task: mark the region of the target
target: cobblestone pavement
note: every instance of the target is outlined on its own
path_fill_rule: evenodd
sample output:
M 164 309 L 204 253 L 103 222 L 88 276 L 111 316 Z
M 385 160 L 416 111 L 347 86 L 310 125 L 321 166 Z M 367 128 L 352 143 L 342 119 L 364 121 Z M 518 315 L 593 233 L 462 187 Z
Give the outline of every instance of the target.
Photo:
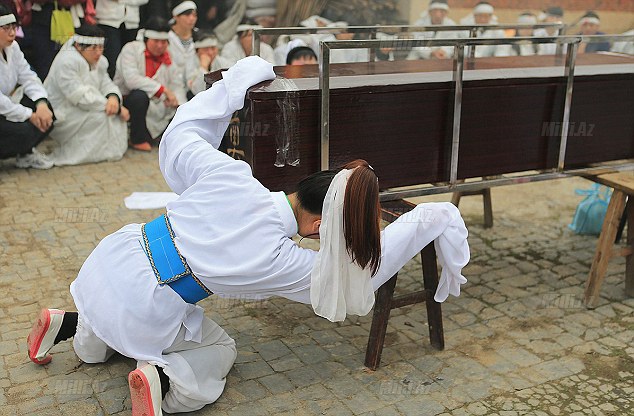
M 336 325 L 314 315 L 309 307 L 278 298 L 256 303 L 207 299 L 200 305 L 236 339 L 240 356 L 229 375 L 226 391 L 218 402 L 192 414 L 201 415 L 537 415 L 634 415 L 634 299 L 624 297 L 624 259 L 611 261 L 598 309 L 586 311 L 580 299 L 597 239 L 573 234 L 566 227 L 580 198 L 572 191 L 589 184 L 580 178 L 493 188 L 494 228 L 483 229 L 480 197 L 463 198 L 461 209 L 469 227 L 472 260 L 464 272 L 469 281 L 459 298 L 450 298 L 443 306 L 446 350 L 434 351 L 428 341 L 425 307 L 422 303 L 392 311 L 381 366 L 375 373 L 362 367 L 371 317 L 352 318 Z M 136 363 L 118 355 L 105 365 L 80 364 L 69 341 L 55 346 L 53 362 L 41 368 L 28 361 L 25 339 L 41 307 L 74 308 L 68 288 L 82 263 L 100 239 L 127 223 L 153 220 L 162 210 L 136 211 L 126 210 L 122 199 L 133 191 L 166 191 L 154 151 L 150 154 L 128 152 L 123 161 L 42 171 L 13 169 L 8 161 L 0 163 L 0 386 L 0 415 L 130 415 L 126 376 Z M 397 291 L 415 290 L 421 286 L 420 261 L 414 258 L 400 275 Z M 448 200 L 447 194 L 424 200 Z

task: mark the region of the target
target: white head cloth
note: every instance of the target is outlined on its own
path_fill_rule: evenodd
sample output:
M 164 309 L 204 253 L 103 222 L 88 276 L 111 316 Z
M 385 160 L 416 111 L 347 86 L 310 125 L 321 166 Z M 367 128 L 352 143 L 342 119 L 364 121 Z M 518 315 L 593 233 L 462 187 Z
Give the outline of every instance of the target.
M 346 28 L 349 26 L 347 21 L 337 21 L 336 22 L 332 22 L 327 24 L 327 27 L 332 28 Z
M 6 14 L 8 15 L 4 15 L 0 16 L 0 26 L 4 26 L 13 23 L 17 23 L 16 18 L 14 14 Z
M 583 17 L 580 21 L 580 25 L 586 24 L 587 23 L 591 24 L 600 25 L 600 21 L 598 18 L 591 16 L 587 16 L 589 17 Z
M 188 0 L 179 4 L 172 9 L 172 16 L 176 17 L 177 16 L 189 10 L 197 10 L 197 4 L 190 0 Z
M 216 38 L 212 36 L 201 39 L 200 41 L 198 41 L 194 42 L 194 45 L 195 49 L 210 47 L 216 47 L 218 46 L 218 42 L 217 38 Z
M 285 55 L 287 57 L 290 51 L 295 48 L 300 47 L 306 47 L 308 46 L 304 40 L 302 39 L 297 38 L 290 41 L 286 44 Z
M 374 305 L 374 294 L 371 281 L 371 272 L 369 268 L 363 269 L 353 262 L 346 249 L 343 227 L 343 208 L 346 185 L 353 170 L 344 169 L 335 176 L 329 187 L 325 197 L 320 228 L 320 249 L 315 261 L 311 275 L 311 286 L 310 293 L 312 306 L 316 314 L 334 322 L 343 321 L 347 314 L 366 315 Z
M 432 0 L 429 5 L 428 10 L 439 9 L 445 10 L 448 11 L 449 9 L 449 7 L 447 3 L 445 2 L 437 2 Z
M 473 10 L 473 15 L 480 14 L 493 14 L 494 12 L 494 8 L 492 5 L 488 4 L 478 4 Z
M 524 24 L 536 24 L 537 22 L 537 18 L 535 15 L 529 14 L 523 14 L 518 17 L 517 23 Z
M 260 29 L 264 27 L 260 25 L 242 24 L 241 24 L 237 26 L 236 31 L 237 32 L 242 32 L 255 29 Z
M 74 34 L 72 38 L 74 42 L 74 43 L 84 45 L 104 45 L 105 43 L 105 38 L 103 37 L 99 37 L 89 36 Z
M 159 40 L 169 40 L 169 33 L 167 32 L 157 31 L 153 30 L 141 29 L 136 38 L 141 40 L 144 38 Z

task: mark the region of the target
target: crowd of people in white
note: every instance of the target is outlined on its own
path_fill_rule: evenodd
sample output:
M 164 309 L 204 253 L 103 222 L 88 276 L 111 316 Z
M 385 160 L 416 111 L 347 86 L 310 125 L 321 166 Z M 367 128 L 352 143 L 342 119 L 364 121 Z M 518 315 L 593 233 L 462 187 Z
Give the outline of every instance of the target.
M 156 145 L 179 105 L 205 89 L 204 74 L 231 66 L 252 53 L 253 29 L 262 27 L 245 18 L 235 29 L 233 37 L 224 42 L 212 30 L 198 28 L 198 5 L 192 0 L 181 1 L 172 8 L 170 21 L 153 15 L 140 24 L 139 8 L 149 0 L 97 0 L 96 19 L 92 22 L 87 8 L 83 20 L 77 19 L 75 32 L 50 58 L 52 63 L 41 65 L 46 53 L 36 53 L 38 65 L 29 65 L 16 39 L 25 34 L 15 10 L 0 4 L 0 135 L 3 145 L 0 151 L 0 159 L 16 157 L 16 167 L 46 169 L 56 166 L 119 160 L 129 147 L 141 151 L 149 151 Z M 341 33 L 280 36 L 273 47 L 262 41 L 259 56 L 276 65 L 317 64 L 320 40 L 353 39 L 355 33 L 345 33 L 347 22 L 334 22 L 317 15 L 297 23 L 304 27 L 326 27 L 339 29 Z M 474 57 L 512 56 L 555 53 L 555 44 L 527 44 L 476 46 Z M 431 0 L 426 10 L 416 22 L 416 26 L 452 26 L 457 24 L 448 17 L 450 10 L 447 0 Z M 493 4 L 480 1 L 469 15 L 460 21 L 461 25 L 494 25 L 498 23 Z M 518 24 L 563 23 L 563 10 L 559 7 L 550 7 L 539 15 L 527 11 L 517 18 Z M 595 42 L 581 44 L 579 53 L 606 51 L 634 54 L 634 42 Z M 367 62 L 371 56 L 367 49 L 332 50 L 331 63 Z M 452 57 L 453 49 L 449 47 L 411 49 L 405 59 L 447 59 Z M 600 35 L 600 17 L 594 12 L 587 12 L 578 23 L 582 35 Z M 470 32 L 438 30 L 414 33 L 413 37 L 426 39 L 468 37 Z M 518 29 L 514 36 L 553 36 L 555 32 L 549 29 Z M 49 135 L 57 144 L 49 156 L 38 152 L 35 147 Z M 491 28 L 477 32 L 477 37 L 496 38 L 508 36 L 504 31 Z M 376 49 L 375 60 L 394 60 L 394 49 Z M 31 37 L 37 39 L 36 24 L 32 22 Z M 378 34 L 378 38 L 393 39 L 392 35 Z M 205 22 L 211 17 L 208 10 L 202 17 Z

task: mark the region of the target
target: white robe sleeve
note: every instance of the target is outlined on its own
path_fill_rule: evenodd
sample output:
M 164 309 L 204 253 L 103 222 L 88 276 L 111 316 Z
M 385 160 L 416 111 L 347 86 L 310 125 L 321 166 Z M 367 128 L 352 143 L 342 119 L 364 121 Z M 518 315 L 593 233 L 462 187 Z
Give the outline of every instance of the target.
M 23 122 L 29 119 L 32 114 L 32 110 L 29 108 L 17 103 L 13 103 L 11 99 L 7 96 L 0 93 L 0 115 L 4 116 L 7 121 L 14 122 Z
M 14 49 L 14 61 L 18 68 L 18 84 L 23 86 L 25 95 L 34 101 L 36 101 L 41 98 L 47 98 L 48 96 L 46 91 L 37 75 L 31 68 L 29 64 L 24 57 L 22 51 L 18 49 Z
M 99 61 L 96 70 L 99 71 L 100 75 L 101 82 L 99 88 L 101 94 L 105 97 L 111 94 L 116 94 L 119 98 L 120 103 L 122 106 L 122 95 L 119 89 L 107 73 L 108 63 L 106 58 L 102 57 Z
M 219 162 L 226 164 L 227 155 L 217 151 L 232 114 L 243 107 L 246 92 L 249 87 L 263 81 L 275 78 L 271 64 L 258 57 L 246 57 L 223 74 L 223 80 L 216 82 L 211 88 L 196 95 L 193 99 L 179 107 L 175 116 L 163 135 L 159 152 L 159 162 L 161 171 L 167 183 L 174 192 L 180 194 L 206 172 L 217 167 Z M 244 163 L 245 173 L 252 174 L 248 165 Z
M 438 289 L 434 300 L 441 302 L 445 300 L 448 294 L 458 296 L 460 292 L 460 285 L 466 283 L 466 279 L 461 275 L 461 270 L 468 263 L 470 255 L 467 239 L 468 233 L 459 211 L 452 203 L 444 203 L 426 203 L 418 205 L 415 209 L 401 216 L 393 223 L 387 226 L 382 233 L 382 253 L 381 264 L 377 273 L 372 279 L 373 287 L 375 291 L 396 273 L 411 259 L 430 243 L 434 241 L 437 254 L 442 270 Z

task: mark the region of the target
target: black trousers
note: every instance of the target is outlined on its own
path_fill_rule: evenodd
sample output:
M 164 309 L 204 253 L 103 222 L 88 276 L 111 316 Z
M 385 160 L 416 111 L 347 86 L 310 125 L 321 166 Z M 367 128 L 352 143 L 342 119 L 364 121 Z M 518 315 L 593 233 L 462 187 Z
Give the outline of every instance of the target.
M 130 142 L 133 144 L 140 144 L 146 142 L 151 142 L 152 138 L 147 128 L 146 119 L 147 112 L 149 107 L 150 99 L 145 91 L 137 90 L 132 90 L 128 95 L 123 97 L 123 105 L 130 111 Z
M 3 159 L 20 155 L 24 155 L 30 153 L 32 148 L 37 146 L 53 129 L 53 124 L 46 132 L 42 132 L 38 129 L 28 120 L 21 122 L 12 122 L 7 120 L 4 116 L 0 115 L 0 159 Z M 35 103 L 26 96 L 22 99 L 21 104 L 34 110 L 35 112 Z
M 119 28 L 100 24 L 99 27 L 105 32 L 106 38 L 103 55 L 107 58 L 109 64 L 108 71 L 110 78 L 114 78 L 116 67 L 116 61 L 121 50 L 124 45 L 129 42 L 135 40 L 138 29 L 126 29 L 125 24 L 121 24 Z

